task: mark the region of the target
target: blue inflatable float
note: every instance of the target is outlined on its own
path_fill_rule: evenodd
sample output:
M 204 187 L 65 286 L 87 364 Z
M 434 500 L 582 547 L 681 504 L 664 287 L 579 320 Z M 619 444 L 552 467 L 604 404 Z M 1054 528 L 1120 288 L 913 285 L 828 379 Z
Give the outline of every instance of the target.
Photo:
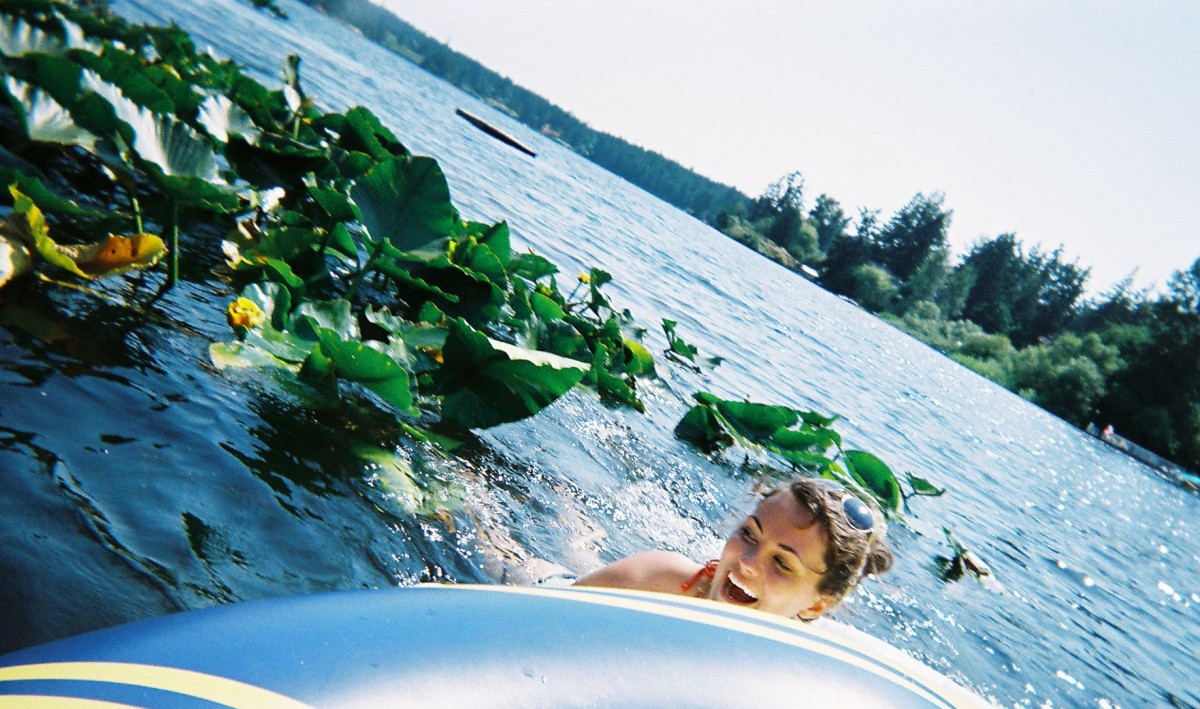
M 381 591 L 344 592 L 244 603 L 182 613 L 83 635 L 0 657 L 0 708 L 18 706 L 81 709 L 118 706 L 153 707 L 595 707 L 934 707 L 985 706 L 981 699 L 896 649 L 840 624 L 823 621 L 808 626 L 716 603 L 663 595 L 595 589 L 554 590 L 509 587 L 440 585 Z

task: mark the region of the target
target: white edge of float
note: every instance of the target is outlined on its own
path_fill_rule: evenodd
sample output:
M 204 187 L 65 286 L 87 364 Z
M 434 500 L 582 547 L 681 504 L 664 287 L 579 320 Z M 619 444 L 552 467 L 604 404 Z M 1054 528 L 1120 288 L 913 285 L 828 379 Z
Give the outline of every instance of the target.
M 995 707 L 999 705 L 966 688 L 902 650 L 847 624 L 823 618 L 811 623 L 804 623 L 750 609 L 682 596 L 634 590 L 590 587 L 553 588 L 463 584 L 419 584 L 414 589 L 456 589 L 553 598 L 631 610 L 688 621 L 748 634 L 822 654 L 878 675 L 907 688 L 935 704 L 948 704 L 954 707 Z

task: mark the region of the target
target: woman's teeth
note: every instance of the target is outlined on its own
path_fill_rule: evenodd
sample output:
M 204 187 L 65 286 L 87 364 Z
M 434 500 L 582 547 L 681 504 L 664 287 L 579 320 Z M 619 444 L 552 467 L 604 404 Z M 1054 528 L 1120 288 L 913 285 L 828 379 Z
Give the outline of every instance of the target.
M 758 599 L 754 594 L 740 584 L 731 576 L 726 581 L 725 592 L 728 597 L 734 601 L 741 604 L 748 604 L 756 602 Z

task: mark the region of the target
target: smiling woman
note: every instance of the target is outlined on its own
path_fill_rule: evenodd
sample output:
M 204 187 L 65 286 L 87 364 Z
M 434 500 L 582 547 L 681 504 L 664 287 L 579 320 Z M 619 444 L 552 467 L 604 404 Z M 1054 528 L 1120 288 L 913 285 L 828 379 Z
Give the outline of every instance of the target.
M 865 575 L 883 573 L 892 566 L 892 554 L 886 542 L 886 526 L 879 511 L 833 482 L 806 478 L 769 493 L 726 542 L 720 557 L 701 566 L 679 553 L 653 550 L 629 556 L 583 577 L 577 585 L 652 591 L 708 599 L 802 620 L 813 620 L 839 604 Z

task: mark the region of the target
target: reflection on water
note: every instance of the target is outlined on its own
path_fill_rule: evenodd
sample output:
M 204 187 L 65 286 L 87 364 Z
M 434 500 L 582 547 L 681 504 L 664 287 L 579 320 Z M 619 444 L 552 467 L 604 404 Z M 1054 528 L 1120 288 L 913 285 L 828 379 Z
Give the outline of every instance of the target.
M 105 285 L 99 297 L 39 282 L 0 295 L 0 606 L 0 650 L 180 608 L 338 588 L 382 587 L 432 581 L 527 583 L 565 570 L 585 571 L 625 554 L 656 546 L 710 559 L 770 478 L 733 453 L 710 461 L 672 436 L 695 391 L 843 414 L 838 426 L 850 446 L 876 451 L 898 471 L 914 473 L 949 491 L 943 498 L 911 500 L 904 518 L 890 527 L 898 562 L 886 577 L 870 581 L 836 616 L 901 647 L 1007 706 L 1200 705 L 1191 677 L 1200 662 L 1200 545 L 1188 521 L 1200 518 L 1198 499 L 1149 474 L 1147 469 L 639 191 L 301 6 L 285 3 L 291 21 L 277 22 L 239 2 L 117 2 L 118 12 L 161 21 L 172 19 L 274 84 L 284 53 L 301 53 L 309 93 L 337 108 L 367 103 L 412 150 L 439 157 L 463 216 L 484 221 L 509 220 L 516 248 L 534 248 L 572 274 L 594 265 L 615 274 L 609 296 L 647 328 L 650 349 L 666 349 L 658 323 L 667 316 L 704 355 L 725 357 L 721 366 L 696 372 L 660 361 L 659 378 L 642 389 L 647 415 L 606 407 L 588 392 L 574 392 L 533 419 L 485 431 L 450 456 L 411 442 L 365 399 L 326 402 L 290 379 L 252 370 L 216 370 L 208 364 L 208 345 L 231 338 L 223 314 L 233 288 L 195 262 L 183 284 L 157 303 L 123 281 Z M 937 558 L 948 554 L 943 525 L 989 563 L 1005 590 L 940 580 Z M 540 152 L 535 161 L 499 145 L 453 116 L 457 105 L 485 116 Z

